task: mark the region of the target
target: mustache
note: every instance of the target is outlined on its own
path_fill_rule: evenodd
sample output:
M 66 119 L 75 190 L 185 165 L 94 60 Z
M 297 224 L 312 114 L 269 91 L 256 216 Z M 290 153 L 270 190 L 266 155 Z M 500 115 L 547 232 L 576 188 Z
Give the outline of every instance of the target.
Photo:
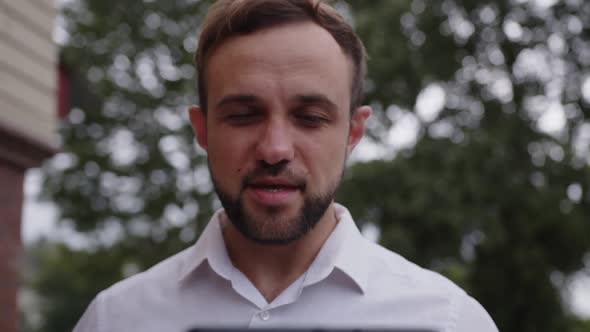
M 278 176 L 291 182 L 302 190 L 305 190 L 306 185 L 306 181 L 304 177 L 299 175 L 294 171 L 286 166 L 285 162 L 272 165 L 266 165 L 260 166 L 249 172 L 243 177 L 242 182 L 242 190 L 244 190 L 250 183 L 258 178 L 263 177 L 278 177 Z

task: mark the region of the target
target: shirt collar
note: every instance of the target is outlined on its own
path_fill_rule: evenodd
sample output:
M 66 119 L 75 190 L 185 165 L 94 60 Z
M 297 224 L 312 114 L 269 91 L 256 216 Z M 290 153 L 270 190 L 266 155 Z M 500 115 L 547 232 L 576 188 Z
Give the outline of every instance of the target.
M 177 281 L 181 282 L 187 279 L 189 275 L 206 261 L 207 261 L 212 270 L 225 279 L 230 280 L 231 278 L 233 266 L 230 259 L 223 239 L 222 230 L 224 222 L 225 213 L 223 209 L 219 209 L 213 215 L 196 243 L 188 249 L 188 253 L 184 258 Z
M 341 271 L 354 282 L 361 292 L 365 292 L 368 280 L 367 254 L 366 250 L 367 244 L 355 224 L 348 210 L 340 204 L 334 204 L 337 221 L 337 225 L 322 247 L 316 258 L 307 271 L 304 287 L 318 282 L 329 276 L 335 268 Z M 223 208 L 214 214 L 195 245 L 189 248 L 180 270 L 178 281 L 182 282 L 206 260 L 209 264 L 212 270 L 225 279 L 231 280 L 233 266 L 226 249 L 222 234 L 222 228 L 226 218 Z
M 342 271 L 347 277 L 352 280 L 363 294 L 366 290 L 368 279 L 367 243 L 361 234 L 348 210 L 343 206 L 339 204 L 334 204 L 336 217 L 339 222 L 324 244 L 318 255 L 308 270 L 308 274 L 304 287 L 320 281 L 328 276 L 336 269 Z

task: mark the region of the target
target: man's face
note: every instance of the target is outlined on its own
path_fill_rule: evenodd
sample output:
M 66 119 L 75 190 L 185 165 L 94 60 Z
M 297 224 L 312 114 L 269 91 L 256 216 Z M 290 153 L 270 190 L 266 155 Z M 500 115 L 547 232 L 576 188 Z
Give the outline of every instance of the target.
M 207 150 L 210 170 L 218 195 L 232 223 L 249 239 L 262 243 L 288 243 L 305 235 L 323 216 L 333 200 L 333 195 L 340 181 L 346 157 L 363 135 L 364 123 L 371 109 L 361 108 L 350 118 L 350 100 L 352 65 L 332 36 L 326 30 L 312 23 L 297 23 L 266 29 L 249 35 L 231 38 L 220 45 L 209 58 L 206 72 L 208 99 L 208 113 L 206 117 L 198 108 L 191 109 L 191 120 L 200 144 Z

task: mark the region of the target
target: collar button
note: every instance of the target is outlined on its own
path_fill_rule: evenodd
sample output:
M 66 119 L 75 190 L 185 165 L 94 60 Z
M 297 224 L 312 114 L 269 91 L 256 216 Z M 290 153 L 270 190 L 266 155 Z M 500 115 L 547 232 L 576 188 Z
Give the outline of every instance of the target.
M 264 311 L 262 311 L 258 313 L 259 318 L 263 321 L 266 321 L 270 319 L 270 313 L 266 310 Z

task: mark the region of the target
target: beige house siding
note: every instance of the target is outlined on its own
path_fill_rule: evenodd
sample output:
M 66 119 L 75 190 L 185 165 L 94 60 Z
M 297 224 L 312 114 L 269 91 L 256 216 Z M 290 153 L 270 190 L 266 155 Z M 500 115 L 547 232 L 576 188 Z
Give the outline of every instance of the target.
M 7 127 L 28 137 L 52 147 L 57 147 L 56 121 L 57 63 L 57 47 L 52 40 L 53 25 L 56 13 L 56 9 L 52 0 L 0 0 L 0 125 Z

